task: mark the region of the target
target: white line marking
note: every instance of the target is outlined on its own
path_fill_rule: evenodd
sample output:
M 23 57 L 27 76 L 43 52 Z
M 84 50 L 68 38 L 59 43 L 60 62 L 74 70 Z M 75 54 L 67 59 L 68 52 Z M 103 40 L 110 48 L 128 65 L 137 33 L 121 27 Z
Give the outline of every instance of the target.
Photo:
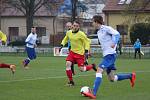
M 39 80 L 50 79 L 54 79 L 52 78 L 57 79 L 62 78 L 66 78 L 66 76 L 54 76 L 50 77 L 40 77 L 27 79 L 22 79 L 18 80 L 20 79 L 16 80 L 12 80 L 4 81 L 0 81 L 0 83 L 4 83 L 15 82 L 30 81 Z M 93 74 L 79 75 L 75 75 L 74 77 L 87 76 L 91 76 L 96 74 L 94 72 Z M 136 71 L 136 73 L 150 73 L 150 71 Z M 130 72 L 116 72 L 119 73 L 132 73 Z

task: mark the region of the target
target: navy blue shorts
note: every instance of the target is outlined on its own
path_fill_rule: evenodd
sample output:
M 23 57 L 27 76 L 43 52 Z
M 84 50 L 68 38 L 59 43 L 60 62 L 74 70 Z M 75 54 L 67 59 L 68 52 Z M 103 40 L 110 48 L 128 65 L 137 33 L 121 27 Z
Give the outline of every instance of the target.
M 26 47 L 27 54 L 29 59 L 32 60 L 32 59 L 36 59 L 36 53 L 34 48 L 32 48 Z

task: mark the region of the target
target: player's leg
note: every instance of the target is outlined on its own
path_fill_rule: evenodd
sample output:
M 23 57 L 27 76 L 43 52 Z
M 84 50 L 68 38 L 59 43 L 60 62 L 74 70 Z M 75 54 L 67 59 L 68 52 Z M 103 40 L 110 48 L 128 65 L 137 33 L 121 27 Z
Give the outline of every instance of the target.
M 135 73 L 133 72 L 134 73 L 129 73 L 123 74 L 125 73 L 114 74 L 116 69 L 114 68 L 116 67 L 110 67 L 105 71 L 107 71 L 108 79 L 112 82 L 120 81 L 124 80 L 129 79 L 132 87 L 134 86 L 135 82 Z
M 86 56 L 85 57 L 84 65 L 88 65 L 88 58 L 90 57 Z
M 97 68 L 96 77 L 94 82 L 94 86 L 92 91 L 87 93 L 82 92 L 84 93 L 83 94 L 87 96 L 92 99 L 96 99 L 96 95 L 99 88 L 102 82 L 102 77 L 103 69 L 99 67 Z
M 14 74 L 16 70 L 16 66 L 14 64 L 10 64 L 0 63 L 0 68 L 9 68 L 12 72 Z
M 110 65 L 114 64 L 114 63 L 116 59 L 116 55 L 114 54 L 108 54 L 110 55 L 106 55 L 103 59 L 101 63 L 100 62 L 98 69 L 97 67 L 96 78 L 94 82 L 93 93 L 92 95 L 92 93 L 88 93 L 87 96 L 93 99 L 94 99 L 94 96 L 96 99 L 96 95 L 99 88 L 101 84 L 102 80 L 102 76 L 103 70 L 108 68 Z
M 25 68 L 29 68 L 27 67 L 31 60 L 36 59 L 36 53 L 34 48 L 30 48 L 26 47 L 26 51 L 27 51 L 28 58 L 26 58 L 23 62 L 23 64 Z
M 137 49 L 135 49 L 134 59 L 135 58 L 136 60 Z
M 108 55 L 104 57 L 102 61 L 99 65 L 97 69 L 96 76 L 93 87 L 93 93 L 85 93 L 85 95 L 93 99 L 97 98 L 96 97 L 97 92 L 102 82 L 102 74 L 105 68 L 106 69 L 111 63 L 112 65 L 112 61 L 113 62 L 116 60 L 111 58 L 115 55 Z
M 72 63 L 71 61 L 66 61 L 66 74 L 68 78 L 69 81 L 67 85 L 72 86 L 74 86 L 74 81 L 73 80 L 71 67 Z
M 36 55 L 35 48 L 33 48 L 32 51 L 32 59 L 36 59 L 37 56 Z
M 79 56 L 79 57 L 75 59 L 77 63 L 80 70 L 81 71 L 85 71 L 83 72 L 88 71 L 92 69 L 95 71 L 97 71 L 96 66 L 95 64 L 91 64 L 87 65 L 84 64 L 85 60 L 84 56 Z
M 71 66 L 73 62 L 74 64 L 74 53 L 73 52 L 69 52 L 69 53 L 66 59 L 66 74 L 68 78 L 69 82 L 68 83 L 69 86 L 73 86 L 74 85 L 74 81 L 73 80 Z
M 108 66 L 106 69 L 108 77 L 111 82 L 125 80 L 126 79 L 130 79 L 131 85 L 133 88 L 135 81 L 135 73 L 134 72 L 132 73 L 125 73 L 127 74 L 121 73 L 114 75 L 114 70 L 116 70 L 115 65 L 116 55 L 114 54 L 112 55 L 108 55 L 108 59 L 105 61 L 107 61 L 105 65 Z
M 71 70 L 73 75 L 75 75 L 74 67 L 74 63 L 72 63 L 71 66 Z
M 140 48 L 138 48 L 137 52 L 138 50 L 139 59 L 141 59 L 141 55 Z
M 27 55 L 28 57 L 27 58 L 23 60 L 23 66 L 26 67 L 27 67 L 28 63 L 29 65 L 30 59 L 31 58 L 29 58 L 31 53 L 31 49 L 27 47 L 26 48 Z
M 100 67 L 97 68 L 96 77 L 94 83 L 93 92 L 93 94 L 95 97 L 100 86 L 102 81 L 102 77 L 103 69 Z

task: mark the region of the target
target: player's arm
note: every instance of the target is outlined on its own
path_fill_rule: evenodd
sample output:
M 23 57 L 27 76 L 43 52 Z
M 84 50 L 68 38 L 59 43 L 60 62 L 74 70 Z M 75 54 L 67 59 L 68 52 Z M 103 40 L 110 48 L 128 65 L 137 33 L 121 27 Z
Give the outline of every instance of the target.
M 142 45 L 141 46 L 141 41 L 140 44 L 140 49 Z
M 67 43 L 68 43 L 69 38 L 68 37 L 68 32 L 67 32 L 61 43 L 61 45 L 59 51 L 61 51 L 62 47 Z
M 31 38 L 31 34 L 30 36 L 29 34 L 25 41 L 25 43 L 31 45 L 35 45 L 32 43 L 30 43 Z
M 116 30 L 110 27 L 108 29 L 108 33 L 112 35 L 112 40 L 114 44 L 111 45 L 112 49 L 113 48 L 118 44 L 120 37 L 120 33 Z
M 88 37 L 87 39 L 87 44 L 88 42 L 87 51 L 85 48 L 85 54 L 87 60 L 89 56 L 90 47 L 91 41 Z
M 87 50 L 91 50 L 90 49 L 91 40 L 88 38 L 87 38 L 89 46 L 89 49 Z
M 90 49 L 90 41 L 91 43 L 90 38 L 89 40 L 85 34 L 84 32 L 82 35 L 82 39 L 85 45 L 84 44 L 85 48 L 84 46 L 85 50 L 85 54 L 87 52 L 88 54 L 88 50 Z

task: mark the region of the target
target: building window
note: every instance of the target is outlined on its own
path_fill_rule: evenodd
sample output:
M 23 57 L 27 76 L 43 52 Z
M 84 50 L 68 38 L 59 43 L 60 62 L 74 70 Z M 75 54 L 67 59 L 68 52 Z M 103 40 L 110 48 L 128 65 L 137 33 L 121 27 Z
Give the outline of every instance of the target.
M 13 41 L 17 40 L 17 39 L 19 35 L 19 27 L 9 27 L 9 34 L 8 39 L 9 41 Z
M 117 31 L 122 35 L 127 35 L 128 33 L 128 25 L 117 25 L 116 28 L 117 26 Z
M 36 32 L 38 37 L 46 36 L 46 27 L 36 27 Z

